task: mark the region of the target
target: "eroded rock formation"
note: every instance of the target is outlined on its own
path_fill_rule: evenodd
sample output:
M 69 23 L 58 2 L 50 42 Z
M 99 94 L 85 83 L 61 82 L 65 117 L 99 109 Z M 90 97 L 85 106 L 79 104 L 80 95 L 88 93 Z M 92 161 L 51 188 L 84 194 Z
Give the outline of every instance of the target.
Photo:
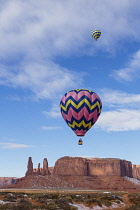
M 42 175 L 49 175 L 50 173 L 48 167 L 48 162 L 46 158 L 44 158 L 43 163 L 43 168 Z
M 43 161 L 43 165 L 42 169 L 39 162 L 38 167 L 39 168 L 33 168 L 33 164 L 32 159 L 30 156 L 28 160 L 27 170 L 25 176 L 34 175 L 43 175 L 43 176 L 52 174 L 55 175 L 59 175 L 68 176 L 66 175 L 73 176 L 113 176 L 124 177 L 126 176 L 135 178 L 140 180 L 140 165 L 134 165 L 129 161 L 123 160 L 116 158 L 97 158 L 77 157 L 72 157 L 66 156 L 57 160 L 53 169 L 53 166 L 52 169 L 48 166 L 48 162 L 46 158 L 45 157 Z
M 70 157 L 66 156 L 61 158 L 56 161 L 55 166 L 51 168 L 51 176 L 50 173 L 50 167 L 48 167 L 48 162 L 45 157 L 43 161 L 43 166 L 44 167 L 40 168 L 40 163 L 38 164 L 38 168 L 33 169 L 33 165 L 31 157 L 29 158 L 28 163 L 27 169 L 26 176 L 19 179 L 14 184 L 7 187 L 12 188 L 40 188 L 38 187 L 44 188 L 48 187 L 49 188 L 53 187 L 76 188 L 104 190 L 112 190 L 110 191 L 116 190 L 123 191 L 125 190 L 133 192 L 139 192 L 140 188 L 139 180 L 135 180 L 132 178 L 140 179 L 140 166 L 136 165 L 132 165 L 130 161 L 123 160 L 116 158 L 96 158 L 74 157 Z
M 32 158 L 30 156 L 28 160 L 27 170 L 25 176 L 33 175 L 33 165 Z
M 43 176 L 51 174 L 50 173 L 48 167 L 48 162 L 46 158 L 44 158 L 43 163 L 43 168 L 40 168 L 40 163 L 38 164 L 38 168 L 33 168 L 32 158 L 30 156 L 28 160 L 27 170 L 25 174 L 25 176 L 34 175 L 43 175 Z

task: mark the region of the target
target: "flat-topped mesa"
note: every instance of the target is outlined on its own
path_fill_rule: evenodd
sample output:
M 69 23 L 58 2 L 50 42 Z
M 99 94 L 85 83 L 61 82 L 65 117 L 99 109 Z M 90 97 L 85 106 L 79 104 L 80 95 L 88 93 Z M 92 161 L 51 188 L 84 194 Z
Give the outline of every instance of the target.
M 64 175 L 87 176 L 108 176 L 106 175 L 113 176 L 117 176 L 121 177 L 125 176 L 132 177 L 132 163 L 129 161 L 119 159 L 115 158 L 99 158 L 79 157 L 72 157 L 66 156 L 57 160 L 54 167 L 53 174 L 56 175 Z

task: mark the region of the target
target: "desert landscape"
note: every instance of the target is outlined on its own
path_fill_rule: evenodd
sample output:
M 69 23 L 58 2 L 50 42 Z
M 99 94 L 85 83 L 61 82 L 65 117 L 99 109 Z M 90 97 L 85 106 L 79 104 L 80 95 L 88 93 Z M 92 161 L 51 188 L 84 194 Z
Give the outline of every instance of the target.
M 58 209 L 75 210 L 104 209 L 108 210 L 109 209 L 123 210 L 130 209 L 140 209 L 140 195 L 139 166 L 134 165 L 129 161 L 114 158 L 74 157 L 64 156 L 56 161 L 54 167 L 48 167 L 48 163 L 47 158 L 44 158 L 43 163 L 43 167 L 40 167 L 40 162 L 37 168 L 33 167 L 32 157 L 28 157 L 27 170 L 25 176 L 17 179 L 15 178 L 9 178 L 9 182 L 1 187 L 0 192 L 0 209 L 7 209 L 10 204 L 10 209 Z
M 47 158 L 44 158 L 43 163 L 42 169 L 39 162 L 38 167 L 34 169 L 32 159 L 33 158 L 29 157 L 27 166 L 27 170 L 24 177 L 17 179 L 15 183 L 6 187 L 10 188 L 64 188 L 96 190 L 122 191 L 133 192 L 139 192 L 140 188 L 140 175 L 139 166 L 134 165 L 129 161 L 119 159 L 115 158 L 96 158 L 92 157 L 88 158 L 84 157 L 74 157 L 64 156 L 56 161 L 54 167 L 49 168 Z

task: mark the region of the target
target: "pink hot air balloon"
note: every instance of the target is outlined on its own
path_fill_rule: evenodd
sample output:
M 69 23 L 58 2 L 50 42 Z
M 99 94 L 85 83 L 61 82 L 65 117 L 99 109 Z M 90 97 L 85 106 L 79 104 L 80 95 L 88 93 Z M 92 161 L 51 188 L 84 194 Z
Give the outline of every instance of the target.
M 76 89 L 68 92 L 63 96 L 60 103 L 61 113 L 64 119 L 70 128 L 74 131 L 77 136 L 84 136 L 87 131 L 94 125 L 98 118 L 101 112 L 102 107 L 102 103 L 98 95 L 95 93 L 89 90 L 83 89 Z

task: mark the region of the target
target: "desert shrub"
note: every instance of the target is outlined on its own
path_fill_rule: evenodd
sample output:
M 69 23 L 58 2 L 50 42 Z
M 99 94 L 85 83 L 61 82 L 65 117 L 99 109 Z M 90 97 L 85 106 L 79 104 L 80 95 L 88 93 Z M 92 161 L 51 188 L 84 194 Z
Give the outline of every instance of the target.
M 59 198 L 59 193 L 53 193 L 55 194 L 51 194 L 51 199 L 55 199 Z
M 32 208 L 32 203 L 26 199 L 22 198 L 21 198 L 16 205 L 13 205 L 11 209 L 10 207 L 10 210 L 31 210 Z
M 21 198 L 25 198 L 26 194 L 24 193 L 16 193 L 16 195 L 15 193 L 16 197 Z
M 120 201 L 124 202 L 123 201 L 121 196 L 113 195 L 102 195 L 100 199 L 104 201 L 108 201 L 113 202 Z
M 41 198 L 46 199 L 51 199 L 51 198 L 50 194 L 42 194 L 44 195 L 40 195 L 39 194 L 38 199 L 43 199 Z
M 42 203 L 42 200 L 51 199 L 56 199 L 60 196 L 59 195 L 58 193 L 53 193 L 55 194 L 47 194 L 39 195 L 36 197 L 38 200 L 39 203 L 41 199 L 41 201 Z
M 12 208 L 10 204 L 2 204 L 1 206 L 0 204 L 0 209 L 5 210 L 11 210 Z
M 100 200 L 93 198 L 88 198 L 90 199 L 86 199 L 86 203 L 89 207 L 90 206 L 94 204 L 96 204 L 101 207 L 102 207 L 102 204 Z
M 44 194 L 36 193 L 35 193 L 26 194 L 29 196 L 27 197 L 33 200 L 36 200 L 42 196 L 44 196 Z
M 101 204 L 103 204 L 108 207 L 110 207 L 112 203 L 109 201 L 105 201 Z
M 139 204 L 140 206 L 140 194 L 129 194 L 128 197 L 130 202 L 134 204 L 138 204 L 137 205 Z
M 78 207 L 72 206 L 70 206 L 70 210 L 78 210 Z
M 72 198 L 69 196 L 67 196 L 66 198 L 70 204 L 71 202 L 72 204 Z
M 132 205 L 132 206 L 125 209 L 127 210 L 140 210 L 140 205 L 138 204 L 134 205 Z
M 16 202 L 17 197 L 16 196 L 16 195 L 12 193 L 9 193 L 4 196 L 4 201 L 12 202 Z
M 37 203 L 38 202 L 42 204 L 47 204 L 47 199 L 45 199 L 42 197 L 41 197 L 37 199 Z
M 68 196 L 72 198 L 71 199 L 75 202 L 84 202 L 85 201 L 85 197 L 83 195 L 79 195 L 71 194 Z
M 22 198 L 18 201 L 18 205 L 22 205 L 30 207 L 28 206 L 32 206 L 32 203 L 26 199 Z
M 120 200 L 116 200 L 115 203 L 120 204 L 122 202 Z
M 57 208 L 57 204 L 55 202 L 51 202 L 46 205 L 46 206 L 48 210 L 56 210 Z
M 14 206 L 10 209 L 7 210 L 32 210 L 32 207 L 21 205 L 15 206 L 17 205 Z
M 59 209 L 68 210 L 75 210 L 78 208 L 71 205 L 69 204 L 72 203 L 72 198 L 67 196 L 68 197 L 62 197 L 58 199 L 55 199 L 55 202 L 59 208 Z
M 0 205 L 0 209 L 5 210 L 30 210 L 33 209 L 28 206 L 24 206 L 24 203 L 23 205 L 9 204 L 3 204 L 5 205 Z

